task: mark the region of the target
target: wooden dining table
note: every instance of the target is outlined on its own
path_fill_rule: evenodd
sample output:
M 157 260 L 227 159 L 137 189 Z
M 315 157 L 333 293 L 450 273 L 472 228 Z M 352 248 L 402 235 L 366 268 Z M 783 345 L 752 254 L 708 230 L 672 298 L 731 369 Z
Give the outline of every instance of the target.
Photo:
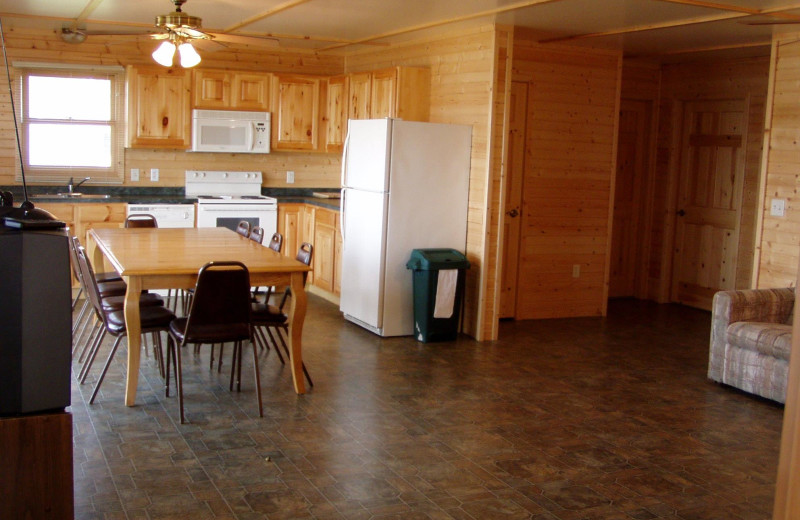
M 107 262 L 127 283 L 124 310 L 128 339 L 128 357 L 125 399 L 126 406 L 134 406 L 137 389 L 141 348 L 141 332 L 139 302 L 142 291 L 150 289 L 189 289 L 195 286 L 199 269 L 210 261 L 241 261 L 249 269 L 251 286 L 266 286 L 290 287 L 292 296 L 288 301 L 290 366 L 295 390 L 299 395 L 305 392 L 302 368 L 302 351 L 301 340 L 307 302 L 304 287 L 304 274 L 312 268 L 303 263 L 274 251 L 225 228 L 120 228 L 116 229 L 91 229 L 89 235 L 96 245 L 93 260 L 97 270 Z

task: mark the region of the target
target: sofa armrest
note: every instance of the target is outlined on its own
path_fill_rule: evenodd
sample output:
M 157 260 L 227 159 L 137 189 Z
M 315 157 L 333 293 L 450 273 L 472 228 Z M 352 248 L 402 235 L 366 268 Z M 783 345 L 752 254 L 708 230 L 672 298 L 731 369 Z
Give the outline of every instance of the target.
M 712 306 L 712 316 L 708 376 L 712 380 L 721 381 L 728 326 L 733 322 L 744 321 L 770 322 L 777 323 L 791 323 L 795 294 L 794 288 L 779 288 L 777 289 L 760 289 L 725 291 L 717 292 L 714 296 Z

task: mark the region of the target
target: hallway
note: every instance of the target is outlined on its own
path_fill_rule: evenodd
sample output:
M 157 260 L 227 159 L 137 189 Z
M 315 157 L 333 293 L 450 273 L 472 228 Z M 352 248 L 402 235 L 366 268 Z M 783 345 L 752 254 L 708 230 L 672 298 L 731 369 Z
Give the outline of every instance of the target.
M 243 367 L 242 393 L 228 392 L 229 351 L 225 353 L 222 373 L 209 371 L 207 346 L 199 357 L 184 355 L 184 393 L 188 425 L 179 425 L 177 397 L 164 398 L 163 385 L 152 357 L 143 357 L 136 408 L 123 407 L 123 351 L 119 352 L 94 405 L 87 404 L 100 362 L 82 387 L 73 383 L 75 498 L 77 519 L 391 519 L 395 520 L 460 519 L 607 520 L 673 518 L 688 520 L 768 520 L 771 515 L 783 407 L 707 381 L 706 370 L 710 313 L 689 308 L 629 300 L 611 301 L 608 318 L 584 318 L 502 323 L 499 342 L 479 344 L 464 337 L 455 342 L 423 344 L 408 338 L 381 339 L 341 319 L 336 307 L 312 295 L 304 335 L 304 359 L 316 385 L 301 397 L 292 392 L 291 376 L 272 351 L 260 357 L 265 418 L 258 418 L 250 366 Z

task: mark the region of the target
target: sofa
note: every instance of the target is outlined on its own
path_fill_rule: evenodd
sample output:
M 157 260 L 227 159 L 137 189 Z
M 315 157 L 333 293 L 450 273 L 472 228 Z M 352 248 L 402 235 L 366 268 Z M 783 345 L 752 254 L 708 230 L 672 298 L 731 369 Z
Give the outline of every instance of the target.
M 795 292 L 794 288 L 739 290 L 717 292 L 713 298 L 708 373 L 710 379 L 777 402 L 785 403 L 787 385 Z

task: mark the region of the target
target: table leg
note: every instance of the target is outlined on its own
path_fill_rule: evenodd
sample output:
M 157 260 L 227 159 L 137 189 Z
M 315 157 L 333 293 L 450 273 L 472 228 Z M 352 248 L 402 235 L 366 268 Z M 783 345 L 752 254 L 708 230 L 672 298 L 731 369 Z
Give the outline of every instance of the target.
M 289 328 L 288 333 L 290 358 L 290 362 L 295 390 L 297 394 L 301 394 L 305 393 L 305 383 L 302 368 L 302 344 L 301 342 L 302 330 L 306 312 L 307 299 L 304 287 L 303 273 L 297 272 L 291 274 L 291 290 L 292 296 L 289 301 L 290 306 L 288 315 L 289 319 Z
M 128 347 L 128 356 L 125 399 L 126 406 L 134 406 L 137 388 L 140 362 L 141 342 L 140 302 L 141 286 L 141 280 L 137 277 L 124 277 L 127 284 L 127 291 L 125 296 L 124 313 L 127 333 Z

